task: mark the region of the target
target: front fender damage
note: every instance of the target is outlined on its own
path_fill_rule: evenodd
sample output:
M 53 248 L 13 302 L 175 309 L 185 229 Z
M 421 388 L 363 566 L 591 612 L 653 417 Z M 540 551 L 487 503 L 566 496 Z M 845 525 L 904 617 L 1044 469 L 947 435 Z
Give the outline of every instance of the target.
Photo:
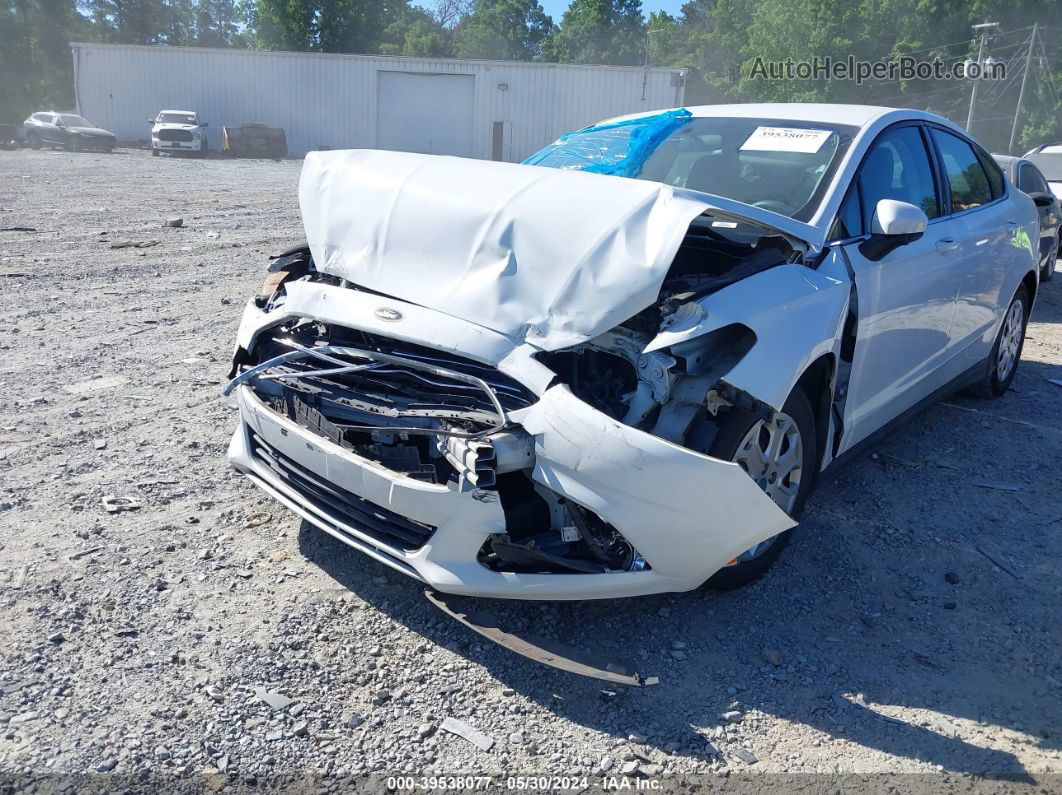
M 626 425 L 595 410 L 574 396 L 566 386 L 560 384 L 547 390 L 522 418 L 524 428 L 535 437 L 534 480 L 592 511 L 614 527 L 640 552 L 658 575 L 667 578 L 674 591 L 690 590 L 701 585 L 707 576 L 744 551 L 796 524 L 773 502 L 737 464 L 715 459 Z
M 647 353 L 685 346 L 719 329 L 735 324 L 746 326 L 755 334 L 756 342 L 724 376 L 724 383 L 779 411 L 800 377 L 812 363 L 825 354 L 838 355 L 843 324 L 847 314 L 850 295 L 850 283 L 797 264 L 785 264 L 757 274 L 717 292 L 698 302 L 701 313 L 686 313 L 694 322 L 683 323 L 681 318 L 662 330 L 645 349 Z

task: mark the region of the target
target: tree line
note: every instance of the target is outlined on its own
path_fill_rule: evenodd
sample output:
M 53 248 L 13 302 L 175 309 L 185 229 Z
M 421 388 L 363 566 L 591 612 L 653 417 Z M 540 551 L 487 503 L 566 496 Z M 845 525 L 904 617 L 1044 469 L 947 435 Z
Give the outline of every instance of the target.
M 754 60 L 801 62 L 824 57 L 880 61 L 911 53 L 923 60 L 938 58 L 951 62 L 976 55 L 979 42 L 971 26 L 988 20 L 1001 23 L 987 38 L 987 51 L 1007 60 L 1011 78 L 988 87 L 974 114 L 974 131 L 994 142 L 1009 129 L 1024 63 L 1033 64 L 1019 139 L 1021 147 L 1062 135 L 1062 106 L 1055 83 L 1062 87 L 1062 48 L 1055 44 L 1060 28 L 1052 28 L 1059 5 L 1053 0 L 688 0 L 677 15 L 657 11 L 645 18 L 640 0 L 573 0 L 558 21 L 549 17 L 537 0 L 438 0 L 430 7 L 403 0 L 0 0 L 0 113 L 3 121 L 18 121 L 33 109 L 73 106 L 71 41 L 182 45 L 322 52 L 680 67 L 688 69 L 686 104 L 756 101 L 817 101 L 870 103 L 925 108 L 965 123 L 970 91 L 968 81 L 880 81 L 864 84 L 821 76 L 805 80 L 765 80 L 751 73 Z M 1032 62 L 1025 39 L 1034 20 L 1047 27 Z

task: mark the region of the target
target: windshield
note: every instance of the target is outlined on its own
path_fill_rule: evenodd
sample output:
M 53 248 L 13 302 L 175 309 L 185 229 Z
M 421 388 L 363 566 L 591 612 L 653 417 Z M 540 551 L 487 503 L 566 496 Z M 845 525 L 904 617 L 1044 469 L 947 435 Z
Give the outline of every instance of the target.
M 649 180 L 726 197 L 806 222 L 814 214 L 839 163 L 859 128 L 852 126 L 769 119 L 708 117 L 693 118 L 687 111 L 674 111 L 625 122 L 595 126 L 569 134 L 527 159 L 525 163 L 557 168 L 584 170 Z
M 195 114 L 177 113 L 161 113 L 158 118 L 158 123 L 167 124 L 180 124 L 197 125 Z
M 68 127 L 94 127 L 91 123 L 79 115 L 71 114 L 61 114 L 60 118 L 63 124 Z
M 1042 153 L 1030 154 L 1025 158 L 1035 164 L 1048 181 L 1062 181 L 1062 153 L 1052 153 L 1040 152 Z

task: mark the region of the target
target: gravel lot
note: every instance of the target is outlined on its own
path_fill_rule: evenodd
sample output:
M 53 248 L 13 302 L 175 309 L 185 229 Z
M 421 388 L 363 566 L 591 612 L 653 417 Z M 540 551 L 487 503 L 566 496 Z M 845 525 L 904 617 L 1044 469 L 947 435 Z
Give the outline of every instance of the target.
M 108 155 L 0 151 L 0 639 L 0 774 L 34 777 L 60 772 L 177 778 L 215 788 L 268 784 L 282 774 L 305 773 L 333 783 L 365 772 L 610 775 L 687 778 L 768 773 L 933 774 L 941 783 L 983 773 L 1029 775 L 1062 772 L 1062 510 L 1057 477 L 1062 447 L 1062 370 L 1062 277 L 1042 286 L 1014 389 L 996 403 L 957 397 L 932 409 L 817 491 L 797 536 L 768 578 L 741 592 L 687 594 L 598 603 L 489 605 L 510 623 L 636 661 L 662 681 L 656 688 L 619 689 L 536 665 L 482 640 L 428 604 L 417 584 L 343 547 L 268 499 L 229 469 L 223 457 L 236 413 L 220 395 L 242 303 L 260 283 L 268 255 L 303 237 L 295 198 L 300 162 L 153 159 L 141 150 Z M 438 728 L 452 716 L 494 738 L 488 752 Z M 108 513 L 106 495 L 135 500 L 140 508 Z M 255 687 L 294 700 L 279 710 L 260 700 Z

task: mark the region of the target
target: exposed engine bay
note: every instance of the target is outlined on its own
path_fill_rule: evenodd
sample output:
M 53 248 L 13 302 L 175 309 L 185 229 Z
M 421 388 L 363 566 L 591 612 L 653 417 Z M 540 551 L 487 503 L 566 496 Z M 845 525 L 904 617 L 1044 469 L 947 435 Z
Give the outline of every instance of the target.
M 245 358 L 236 360 L 229 389 L 246 382 L 272 410 L 321 437 L 403 476 L 463 492 L 497 492 L 506 517 L 505 533 L 492 533 L 480 551 L 479 562 L 495 571 L 574 573 L 645 570 L 649 565 L 617 529 L 593 512 L 534 480 L 535 442 L 519 423 L 520 414 L 538 399 L 530 389 L 488 364 L 440 350 L 305 317 L 293 317 L 269 329 Z M 751 275 L 800 258 L 784 237 L 705 214 L 692 222 L 654 303 L 616 327 L 581 344 L 535 355 L 575 396 L 615 420 L 705 453 L 715 415 L 733 406 L 733 392 L 721 379 L 757 341 L 750 328 L 734 323 L 664 350 L 644 352 L 658 333 L 697 324 L 706 313 L 698 301 Z M 321 283 L 372 293 L 347 280 L 317 271 L 308 248 L 296 248 L 276 258 L 256 302 L 267 313 L 283 307 L 288 286 L 301 282 Z

